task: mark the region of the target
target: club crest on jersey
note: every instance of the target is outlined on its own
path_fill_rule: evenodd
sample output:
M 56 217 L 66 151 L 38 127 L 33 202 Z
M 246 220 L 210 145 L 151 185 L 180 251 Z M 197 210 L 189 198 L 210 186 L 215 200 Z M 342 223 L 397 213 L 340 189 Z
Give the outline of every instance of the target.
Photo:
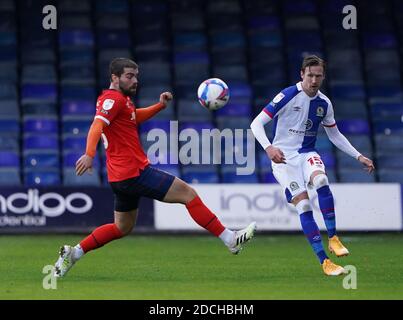
M 298 189 L 299 187 L 298 183 L 294 181 L 290 183 L 290 187 L 291 191 L 294 191 Z
M 135 112 L 132 112 L 131 115 L 131 119 L 129 120 L 135 120 L 136 119 L 136 115 Z
M 102 107 L 104 110 L 108 110 L 112 109 L 113 105 L 115 101 L 112 99 L 105 99 L 102 105 Z
M 324 117 L 324 108 L 320 106 L 318 106 L 316 112 L 316 116 L 320 117 Z

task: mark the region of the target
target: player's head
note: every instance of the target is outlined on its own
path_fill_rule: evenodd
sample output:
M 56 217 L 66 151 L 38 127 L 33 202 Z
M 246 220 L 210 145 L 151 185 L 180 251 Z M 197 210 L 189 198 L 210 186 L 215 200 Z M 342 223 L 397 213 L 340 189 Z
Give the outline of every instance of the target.
M 323 60 L 315 55 L 312 55 L 305 57 L 302 64 L 301 71 L 302 84 L 304 91 L 306 91 L 308 95 L 312 96 L 316 95 L 321 86 L 323 81 L 325 78 L 325 70 L 326 66 L 324 60 Z
M 135 94 L 138 82 L 137 78 L 138 74 L 138 65 L 133 61 L 129 59 L 125 58 L 116 58 L 111 61 L 109 68 L 110 75 L 110 79 L 112 84 L 115 88 L 119 88 L 124 95 L 130 96 Z

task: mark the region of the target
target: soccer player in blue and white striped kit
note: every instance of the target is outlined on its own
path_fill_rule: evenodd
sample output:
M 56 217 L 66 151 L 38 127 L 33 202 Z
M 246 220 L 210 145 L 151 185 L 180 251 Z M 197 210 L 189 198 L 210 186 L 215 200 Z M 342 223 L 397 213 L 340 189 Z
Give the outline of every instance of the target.
M 338 256 L 344 256 L 350 254 L 336 234 L 336 228 L 334 202 L 323 162 L 315 149 L 315 144 L 319 125 L 322 124 L 331 142 L 342 151 L 355 158 L 366 167 L 366 170 L 370 173 L 375 169 L 372 161 L 364 156 L 354 148 L 343 134 L 338 129 L 334 117 L 332 102 L 319 90 L 325 77 L 325 62 L 319 57 L 312 55 L 307 57 L 302 61 L 301 74 L 302 81 L 281 91 L 263 110 L 251 123 L 251 128 L 256 138 L 264 149 L 272 162 L 273 175 L 284 189 L 288 201 L 295 206 L 299 214 L 303 231 L 319 260 L 326 275 L 339 275 L 345 272 L 344 268 L 332 262 L 328 257 L 323 247 L 319 229 L 314 219 L 311 206 L 306 188 L 308 184 L 316 189 L 320 208 L 326 225 L 329 239 L 329 250 Z M 274 137 L 272 143 L 267 138 L 264 127 L 270 120 L 274 120 Z

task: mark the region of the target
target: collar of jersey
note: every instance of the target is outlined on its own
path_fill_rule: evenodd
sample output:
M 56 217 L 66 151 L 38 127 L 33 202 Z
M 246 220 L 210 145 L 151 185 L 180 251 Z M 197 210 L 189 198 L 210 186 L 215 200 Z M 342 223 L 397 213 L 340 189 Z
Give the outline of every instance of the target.
M 303 91 L 302 84 L 301 80 L 300 82 L 299 82 L 296 84 L 298 91 L 303 92 L 303 94 L 305 94 L 307 98 L 311 99 L 309 100 L 313 100 L 315 99 L 319 96 L 320 92 L 320 90 L 318 90 L 317 94 L 313 97 L 311 97 L 304 92 L 306 91 Z

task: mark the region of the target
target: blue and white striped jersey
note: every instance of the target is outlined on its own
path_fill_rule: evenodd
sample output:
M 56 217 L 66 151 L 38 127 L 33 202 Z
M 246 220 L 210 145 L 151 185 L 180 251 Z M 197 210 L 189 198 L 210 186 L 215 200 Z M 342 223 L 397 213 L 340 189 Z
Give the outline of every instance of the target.
M 303 91 L 301 81 L 295 85 L 283 90 L 262 110 L 275 120 L 273 128 L 274 137 L 272 142 L 273 146 L 280 148 L 283 152 L 286 158 L 290 158 L 300 153 L 315 151 L 315 146 L 319 125 L 321 124 L 327 127 L 332 127 L 336 125 L 332 103 L 329 98 L 319 91 L 316 96 L 310 97 Z

